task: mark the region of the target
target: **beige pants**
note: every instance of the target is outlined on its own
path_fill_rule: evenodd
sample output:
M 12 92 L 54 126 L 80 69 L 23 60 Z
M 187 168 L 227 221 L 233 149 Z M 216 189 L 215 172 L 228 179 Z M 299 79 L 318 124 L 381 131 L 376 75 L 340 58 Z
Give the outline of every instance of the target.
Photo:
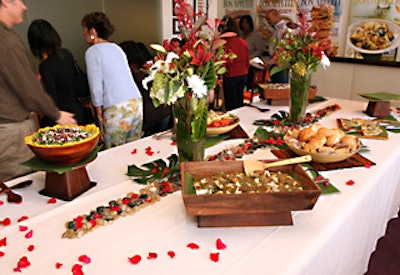
M 36 117 L 32 117 L 22 122 L 12 123 L 0 124 L 0 181 L 6 181 L 18 176 L 28 173 L 32 171 L 30 168 L 20 164 L 25 161 L 31 159 L 34 155 L 27 145 L 24 142 L 24 137 L 30 135 L 38 129 L 38 125 Z

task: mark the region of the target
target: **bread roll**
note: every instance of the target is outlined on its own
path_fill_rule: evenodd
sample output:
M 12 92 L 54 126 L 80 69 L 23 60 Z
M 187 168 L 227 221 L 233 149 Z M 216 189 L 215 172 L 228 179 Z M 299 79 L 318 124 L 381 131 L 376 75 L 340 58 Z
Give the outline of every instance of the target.
M 298 137 L 299 141 L 304 142 L 308 142 L 315 134 L 316 136 L 316 131 L 310 128 L 305 128 L 301 130 L 300 131 Z

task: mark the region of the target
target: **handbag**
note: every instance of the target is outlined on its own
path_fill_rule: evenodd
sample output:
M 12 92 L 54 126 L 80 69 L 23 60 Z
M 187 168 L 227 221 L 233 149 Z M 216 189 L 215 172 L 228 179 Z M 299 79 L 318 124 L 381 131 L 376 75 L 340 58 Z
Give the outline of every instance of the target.
M 85 97 L 89 97 L 90 95 L 90 90 L 88 81 L 87 74 L 83 71 L 75 60 L 74 63 L 75 68 L 74 85 L 74 93 L 73 95 L 77 98 Z

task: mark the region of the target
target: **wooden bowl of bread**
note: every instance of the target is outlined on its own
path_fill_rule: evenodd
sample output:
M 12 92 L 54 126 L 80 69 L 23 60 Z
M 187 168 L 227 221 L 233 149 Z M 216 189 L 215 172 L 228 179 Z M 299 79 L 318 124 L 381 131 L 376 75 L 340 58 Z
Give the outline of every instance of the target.
M 320 163 L 331 163 L 343 161 L 349 158 L 358 152 L 361 147 L 361 143 L 357 137 L 345 134 L 341 129 L 335 128 L 330 129 L 317 124 L 301 129 L 296 129 L 288 131 L 284 138 L 287 145 L 293 152 L 299 155 L 311 155 L 313 161 Z

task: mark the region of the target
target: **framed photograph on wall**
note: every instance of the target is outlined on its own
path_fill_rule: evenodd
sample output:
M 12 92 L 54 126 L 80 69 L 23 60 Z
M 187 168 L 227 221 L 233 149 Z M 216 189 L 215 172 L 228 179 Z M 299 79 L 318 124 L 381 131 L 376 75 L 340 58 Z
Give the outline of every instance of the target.
M 180 32 L 179 26 L 178 23 L 178 18 L 173 18 L 172 25 L 173 23 L 173 29 L 172 27 L 173 31 L 173 34 L 179 34 Z

